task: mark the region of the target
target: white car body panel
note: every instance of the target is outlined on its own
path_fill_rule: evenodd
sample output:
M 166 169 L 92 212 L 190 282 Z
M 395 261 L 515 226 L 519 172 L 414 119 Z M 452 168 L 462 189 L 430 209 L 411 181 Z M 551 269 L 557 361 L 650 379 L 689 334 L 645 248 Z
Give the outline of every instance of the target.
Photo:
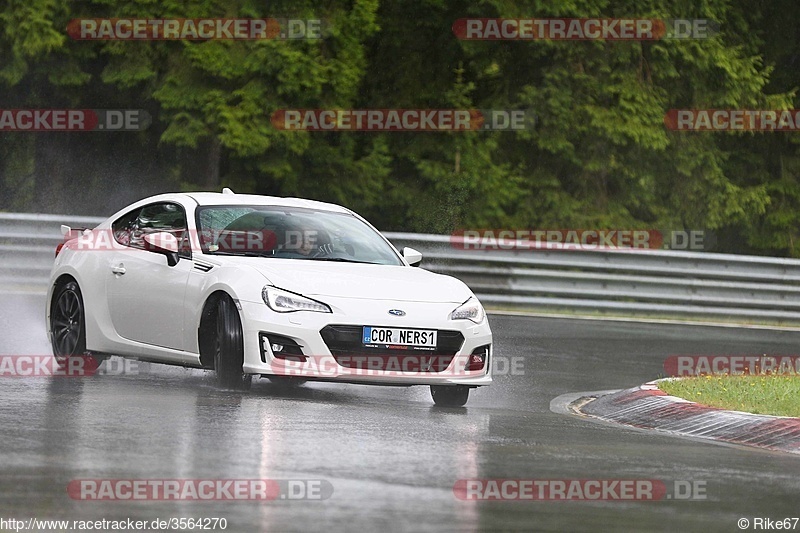
M 180 261 L 173 267 L 166 266 L 164 256 L 132 249 L 110 253 L 109 272 L 105 277 L 106 291 L 112 325 L 119 335 L 125 339 L 177 350 L 186 350 L 183 332 L 186 328 L 184 295 L 192 266 L 191 261 Z M 114 274 L 112 268 L 125 269 L 125 275 Z
M 50 324 L 50 306 L 55 282 L 64 274 L 73 277 L 80 287 L 86 311 L 86 341 L 87 351 L 133 357 L 171 364 L 201 367 L 198 333 L 204 304 L 214 292 L 224 291 L 238 304 L 244 336 L 244 373 L 266 375 L 279 374 L 285 370 L 269 348 L 263 358 L 259 333 L 266 332 L 296 339 L 308 355 L 328 369 L 320 379 L 379 384 L 457 384 L 475 386 L 491 384 L 491 356 L 483 371 L 462 371 L 472 350 L 493 343 L 488 318 L 477 324 L 467 320 L 450 320 L 450 312 L 475 295 L 462 281 L 409 266 L 396 249 L 381 235 L 404 265 L 374 265 L 256 257 L 241 257 L 206 254 L 193 245 L 192 258 L 181 258 L 175 266 L 168 266 L 164 255 L 110 243 L 110 249 L 101 251 L 80 249 L 81 238 L 61 251 L 54 262 L 47 300 L 47 324 Z M 343 326 L 375 326 L 459 331 L 465 339 L 452 361 L 453 372 L 377 372 L 358 376 L 339 367 L 319 331 L 331 324 Z M 121 210 L 95 228 L 95 232 L 110 235 L 112 222 L 136 208 L 158 202 L 172 202 L 184 207 L 189 231 L 196 231 L 195 209 L 200 205 L 262 205 L 310 208 L 353 215 L 373 229 L 363 218 L 340 206 L 301 199 L 210 193 L 165 194 L 141 200 Z M 323 302 L 331 308 L 332 313 L 304 311 L 279 313 L 269 308 L 262 299 L 262 289 L 268 284 Z M 404 311 L 406 316 L 392 316 L 388 311 L 395 308 Z M 114 273 L 122 267 L 125 274 Z

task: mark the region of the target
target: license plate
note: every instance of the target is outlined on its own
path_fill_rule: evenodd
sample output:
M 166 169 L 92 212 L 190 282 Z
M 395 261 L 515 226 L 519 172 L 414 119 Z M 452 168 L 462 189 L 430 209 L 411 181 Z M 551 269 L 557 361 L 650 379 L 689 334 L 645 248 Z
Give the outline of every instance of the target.
M 362 344 L 367 345 L 396 345 L 435 348 L 437 344 L 437 330 L 428 330 L 363 326 Z

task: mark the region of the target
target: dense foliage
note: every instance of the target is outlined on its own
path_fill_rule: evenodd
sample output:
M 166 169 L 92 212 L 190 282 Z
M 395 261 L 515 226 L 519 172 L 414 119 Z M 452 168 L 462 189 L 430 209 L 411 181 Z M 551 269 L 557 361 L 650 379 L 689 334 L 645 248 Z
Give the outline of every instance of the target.
M 0 108 L 142 108 L 155 117 L 152 127 L 139 133 L 0 133 L 0 209 L 105 214 L 145 195 L 161 191 L 232 188 L 238 192 L 304 196 L 344 204 L 364 214 L 382 229 L 445 233 L 457 228 L 675 228 L 715 230 L 720 251 L 799 256 L 800 162 L 797 133 L 674 132 L 664 127 L 664 112 L 674 108 L 791 109 L 797 106 L 800 43 L 793 14 L 800 14 L 800 5 L 790 1 L 709 0 L 704 2 L 661 0 L 472 1 L 446 0 L 399 1 L 353 0 L 264 2 L 251 0 L 9 0 L 0 11 Z M 285 108 L 455 108 L 534 110 L 537 126 L 524 132 L 286 132 L 272 127 L 270 113 Z M 719 22 L 719 34 L 704 40 L 623 41 L 463 41 L 450 30 L 454 20 L 465 17 L 577 17 L 706 18 Z M 321 18 L 327 23 L 323 39 L 288 41 L 75 41 L 66 34 L 67 22 L 77 17 L 268 17 Z

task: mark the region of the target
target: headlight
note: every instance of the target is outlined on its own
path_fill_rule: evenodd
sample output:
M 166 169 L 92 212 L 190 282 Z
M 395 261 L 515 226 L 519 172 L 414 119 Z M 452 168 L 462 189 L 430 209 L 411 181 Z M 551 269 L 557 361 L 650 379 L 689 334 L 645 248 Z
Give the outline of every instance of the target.
M 449 318 L 452 320 L 461 320 L 466 319 L 478 324 L 484 320 L 485 316 L 485 312 L 482 306 L 475 297 L 470 297 L 466 302 L 452 311 Z
M 333 313 L 328 305 L 322 303 L 288 291 L 271 286 L 265 286 L 262 291 L 262 297 L 265 303 L 275 312 L 284 313 L 298 311 L 307 311 L 327 313 Z

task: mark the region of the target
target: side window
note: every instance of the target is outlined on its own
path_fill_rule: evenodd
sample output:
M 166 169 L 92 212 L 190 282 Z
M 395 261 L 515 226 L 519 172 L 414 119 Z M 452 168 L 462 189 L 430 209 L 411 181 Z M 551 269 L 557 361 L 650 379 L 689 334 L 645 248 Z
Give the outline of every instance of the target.
M 180 244 L 180 253 L 184 256 L 191 256 L 191 251 L 185 213 L 180 205 L 173 203 L 159 203 L 146 206 L 122 216 L 113 223 L 112 227 L 115 239 L 121 244 L 135 248 L 144 248 L 144 235 L 157 232 L 168 232 L 174 235 Z
M 203 229 L 199 231 L 200 243 L 203 251 L 215 250 L 219 249 L 221 235 L 226 231 L 237 231 L 236 222 L 246 218 L 248 214 L 254 212 L 254 209 L 247 207 L 241 208 L 232 208 L 218 209 L 214 208 L 198 209 L 198 213 L 199 227 Z M 262 217 L 258 217 L 259 223 L 256 227 L 257 229 L 264 224 Z M 239 228 L 239 231 L 246 231 L 252 227 L 250 226 Z
M 134 223 L 137 219 L 141 210 L 142 209 L 137 209 L 124 215 L 112 223 L 112 230 L 114 238 L 118 243 L 127 246 L 131 246 L 131 237 L 134 226 Z

